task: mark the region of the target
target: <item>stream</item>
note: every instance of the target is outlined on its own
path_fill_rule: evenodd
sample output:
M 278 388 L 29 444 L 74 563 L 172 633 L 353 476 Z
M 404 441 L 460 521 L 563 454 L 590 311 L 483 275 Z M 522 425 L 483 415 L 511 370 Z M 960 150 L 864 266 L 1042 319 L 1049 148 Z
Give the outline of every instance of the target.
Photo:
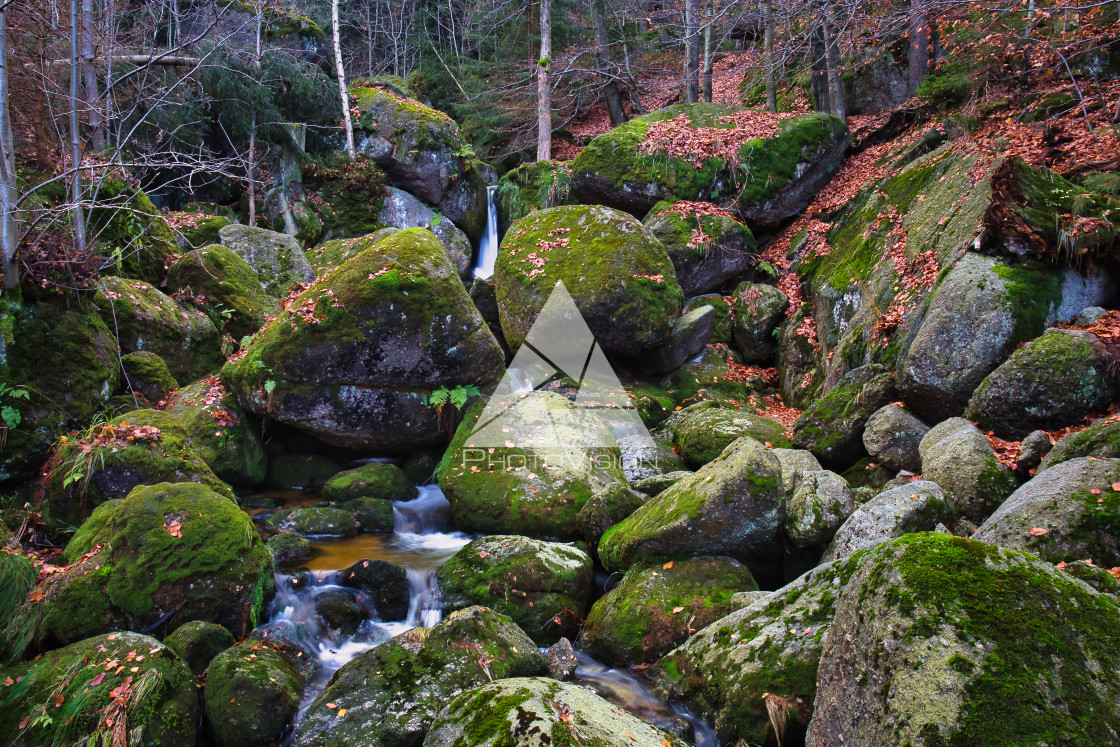
M 419 497 L 406 501 L 394 501 L 394 532 L 390 535 L 361 534 L 350 538 L 311 538 L 317 554 L 287 572 L 277 572 L 275 579 L 277 592 L 268 610 L 268 622 L 257 629 L 258 634 L 282 638 L 297 644 L 315 659 L 318 665 L 308 679 L 298 719 L 338 669 L 358 655 L 399 634 L 415 627 L 431 627 L 442 619 L 435 571 L 472 538 L 454 529 L 449 503 L 436 485 L 419 486 Z M 351 636 L 336 635 L 323 623 L 315 608 L 315 597 L 332 588 L 343 588 L 338 579 L 341 570 L 365 559 L 390 561 L 405 567 L 410 589 L 408 612 L 405 620 L 385 622 L 375 619 L 365 620 Z M 579 652 L 573 681 L 589 687 L 603 697 L 655 725 L 687 737 L 698 747 L 718 747 L 719 743 L 713 731 L 684 708 L 664 702 L 633 672 L 610 668 Z M 286 494 L 286 505 L 315 503 L 312 493 Z

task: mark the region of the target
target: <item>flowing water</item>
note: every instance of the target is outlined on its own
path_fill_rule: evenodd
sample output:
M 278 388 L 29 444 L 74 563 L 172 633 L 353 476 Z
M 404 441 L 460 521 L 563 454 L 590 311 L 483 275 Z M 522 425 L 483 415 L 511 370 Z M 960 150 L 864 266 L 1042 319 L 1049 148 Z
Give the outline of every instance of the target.
M 434 572 L 471 538 L 454 530 L 449 503 L 437 486 L 419 486 L 420 496 L 408 501 L 394 501 L 394 532 L 390 535 L 364 535 L 343 539 L 318 538 L 314 542 L 317 553 L 294 573 L 276 573 L 277 593 L 269 608 L 269 622 L 256 632 L 291 641 L 306 651 L 319 664 L 308 681 L 298 719 L 338 669 L 358 655 L 413 627 L 433 627 L 442 617 Z M 359 592 L 353 595 L 370 616 L 353 635 L 341 635 L 325 626 L 316 609 L 315 597 L 329 590 L 346 588 L 339 583 L 339 572 L 363 560 L 388 560 L 405 567 L 410 587 L 409 609 L 405 620 L 381 621 Z M 606 667 L 581 653 L 574 680 L 653 724 L 691 737 L 696 747 L 719 747 L 713 731 L 685 710 L 662 702 L 634 673 Z M 319 499 L 312 494 L 302 494 L 285 503 L 311 505 Z
M 497 217 L 494 199 L 497 186 L 488 186 L 487 191 L 487 222 L 483 237 L 480 243 L 477 264 L 474 271 L 474 277 L 487 279 L 493 276 L 498 249 L 497 226 Z

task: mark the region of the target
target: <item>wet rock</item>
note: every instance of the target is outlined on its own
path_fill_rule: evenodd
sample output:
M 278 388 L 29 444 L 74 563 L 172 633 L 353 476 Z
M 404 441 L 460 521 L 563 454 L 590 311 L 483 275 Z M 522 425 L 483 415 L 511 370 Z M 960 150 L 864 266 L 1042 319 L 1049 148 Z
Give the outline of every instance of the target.
M 401 229 L 420 228 L 430 230 L 444 246 L 452 263 L 460 276 L 466 278 L 473 267 L 472 257 L 473 253 L 470 240 L 465 233 L 447 218 L 426 206 L 419 199 L 404 191 L 389 186 L 379 218 L 381 223 Z
M 344 509 L 325 507 L 310 507 L 278 512 L 270 517 L 268 521 L 269 525 L 275 528 L 308 536 L 323 536 L 346 537 L 358 534 L 353 513 Z
M 366 618 L 365 613 L 357 602 L 353 594 L 343 588 L 329 587 L 316 592 L 314 596 L 314 606 L 317 613 L 329 629 L 343 636 L 352 636 Z
M 322 493 L 325 500 L 343 502 L 361 498 L 396 500 L 408 500 L 418 496 L 419 492 L 415 485 L 400 468 L 393 464 L 378 462 L 371 462 L 354 469 L 344 471 L 334 475 L 323 485 Z
M 546 653 L 546 658 L 549 676 L 554 679 L 563 681 L 569 679 L 576 670 L 578 663 L 574 649 L 570 641 L 563 636 L 556 643 L 549 647 Z
M 297 532 L 285 531 L 277 534 L 270 538 L 267 543 L 268 548 L 277 564 L 309 557 L 314 553 L 313 546 L 309 540 Z
M 351 512 L 358 531 L 362 533 L 390 533 L 394 530 L 395 519 L 392 501 L 378 498 L 360 498 L 342 503 L 342 509 Z
M 409 612 L 410 594 L 410 586 L 405 568 L 391 561 L 366 559 L 357 562 L 338 574 L 338 583 L 359 590 L 369 601 L 382 621 L 404 620 Z

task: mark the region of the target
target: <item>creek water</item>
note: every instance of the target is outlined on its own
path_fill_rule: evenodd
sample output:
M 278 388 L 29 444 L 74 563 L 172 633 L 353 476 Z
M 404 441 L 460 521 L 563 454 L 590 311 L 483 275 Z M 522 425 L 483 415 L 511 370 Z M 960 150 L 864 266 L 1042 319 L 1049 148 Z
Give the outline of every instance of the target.
M 496 207 L 494 201 L 497 186 L 488 186 L 487 191 L 487 224 L 479 247 L 478 258 L 473 277 L 487 279 L 493 276 L 498 249 L 497 224 Z
M 347 539 L 311 538 L 317 554 L 300 564 L 298 569 L 276 573 L 276 594 L 268 610 L 268 622 L 258 629 L 258 634 L 281 638 L 297 644 L 318 663 L 308 681 L 298 719 L 339 669 L 356 656 L 409 629 L 436 625 L 442 617 L 435 571 L 472 538 L 454 529 L 449 503 L 436 485 L 419 486 L 420 496 L 409 501 L 394 501 L 394 532 L 390 535 L 359 535 Z M 386 560 L 405 567 L 410 588 L 408 612 L 404 620 L 379 621 L 370 604 L 355 590 L 348 590 L 371 617 L 348 636 L 329 629 L 316 610 L 316 597 L 332 589 L 347 589 L 339 581 L 341 571 L 363 560 Z M 607 667 L 579 652 L 574 680 L 596 691 L 599 695 L 653 724 L 691 738 L 696 747 L 719 747 L 713 730 L 683 708 L 663 702 L 635 673 Z M 314 504 L 319 499 L 312 493 L 282 493 L 286 506 Z

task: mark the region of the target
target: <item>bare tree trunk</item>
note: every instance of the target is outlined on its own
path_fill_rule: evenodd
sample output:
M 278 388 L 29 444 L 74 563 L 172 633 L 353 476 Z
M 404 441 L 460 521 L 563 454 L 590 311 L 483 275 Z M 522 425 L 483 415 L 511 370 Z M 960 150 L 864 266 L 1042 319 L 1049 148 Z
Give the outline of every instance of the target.
M 95 53 L 95 24 L 93 8 L 93 0 L 82 0 L 82 50 L 85 102 L 90 130 L 90 148 L 95 151 L 102 151 L 105 146 L 105 134 L 103 126 L 103 116 L 100 106 L 97 82 L 96 68 L 94 63 Z
M 612 126 L 617 126 L 626 122 L 627 117 L 622 104 L 620 92 L 612 71 L 613 64 L 610 55 L 606 27 L 602 5 L 602 0 L 590 0 L 590 6 L 594 28 L 596 44 L 595 55 L 597 67 L 604 80 L 603 94 Z
M 777 112 L 776 88 L 776 61 L 774 51 L 774 39 L 775 33 L 773 15 L 773 0 L 763 0 L 764 42 L 764 63 L 766 67 L 765 81 L 767 104 L 767 112 Z
M 255 157 L 256 139 L 256 113 L 254 112 L 251 118 L 251 127 L 249 135 L 249 149 L 247 157 L 247 163 L 246 172 L 248 184 L 248 206 L 249 210 L 248 223 L 251 227 L 256 227 L 256 190 L 255 175 L 256 161 Z
M 16 178 L 14 158 L 14 144 L 10 116 L 5 11 L 0 5 L 0 269 L 3 273 L 5 286 L 10 289 L 16 288 L 19 282 L 18 269 L 15 261 L 16 241 L 16 229 L 14 216 L 16 199 Z
M 72 177 L 71 182 L 71 198 L 73 206 L 73 215 L 75 238 L 75 249 L 80 253 L 84 252 L 86 247 L 86 236 L 84 214 L 82 207 L 83 194 L 81 176 L 82 145 L 80 133 L 79 114 L 79 92 L 82 66 L 79 54 L 79 42 L 80 38 L 78 0 L 71 0 L 70 5 L 71 39 L 71 51 L 69 106 L 70 141 Z
M 846 112 L 840 66 L 839 41 L 836 31 L 832 24 L 831 9 L 827 13 L 824 28 L 830 108 L 833 114 L 846 122 Z
M 704 56 L 702 80 L 703 92 L 703 100 L 711 103 L 713 94 L 713 79 L 714 63 L 712 30 L 713 22 L 713 0 L 706 0 L 705 7 L 705 21 L 703 38 Z
M 332 0 L 333 51 L 335 56 L 346 141 L 346 150 L 349 161 L 354 162 L 356 158 L 353 125 L 350 112 L 349 97 L 341 49 L 339 21 L 339 0 Z
M 685 44 L 684 83 L 685 103 L 697 103 L 700 97 L 699 74 L 699 0 L 685 0 L 684 38 Z
M 913 96 L 928 74 L 930 62 L 930 51 L 931 37 L 928 16 L 926 12 L 924 0 L 911 0 L 911 7 L 909 21 L 909 94 Z
M 823 29 L 823 23 L 819 23 L 813 28 L 810 38 L 811 70 L 811 84 L 815 106 L 820 112 L 831 112 L 830 96 L 826 57 L 827 58 L 825 36 Z
M 538 92 L 538 128 L 537 161 L 551 160 L 551 136 L 552 132 L 551 111 L 551 93 L 549 75 L 551 51 L 551 0 L 540 0 L 540 28 L 541 46 L 540 57 L 537 64 Z

